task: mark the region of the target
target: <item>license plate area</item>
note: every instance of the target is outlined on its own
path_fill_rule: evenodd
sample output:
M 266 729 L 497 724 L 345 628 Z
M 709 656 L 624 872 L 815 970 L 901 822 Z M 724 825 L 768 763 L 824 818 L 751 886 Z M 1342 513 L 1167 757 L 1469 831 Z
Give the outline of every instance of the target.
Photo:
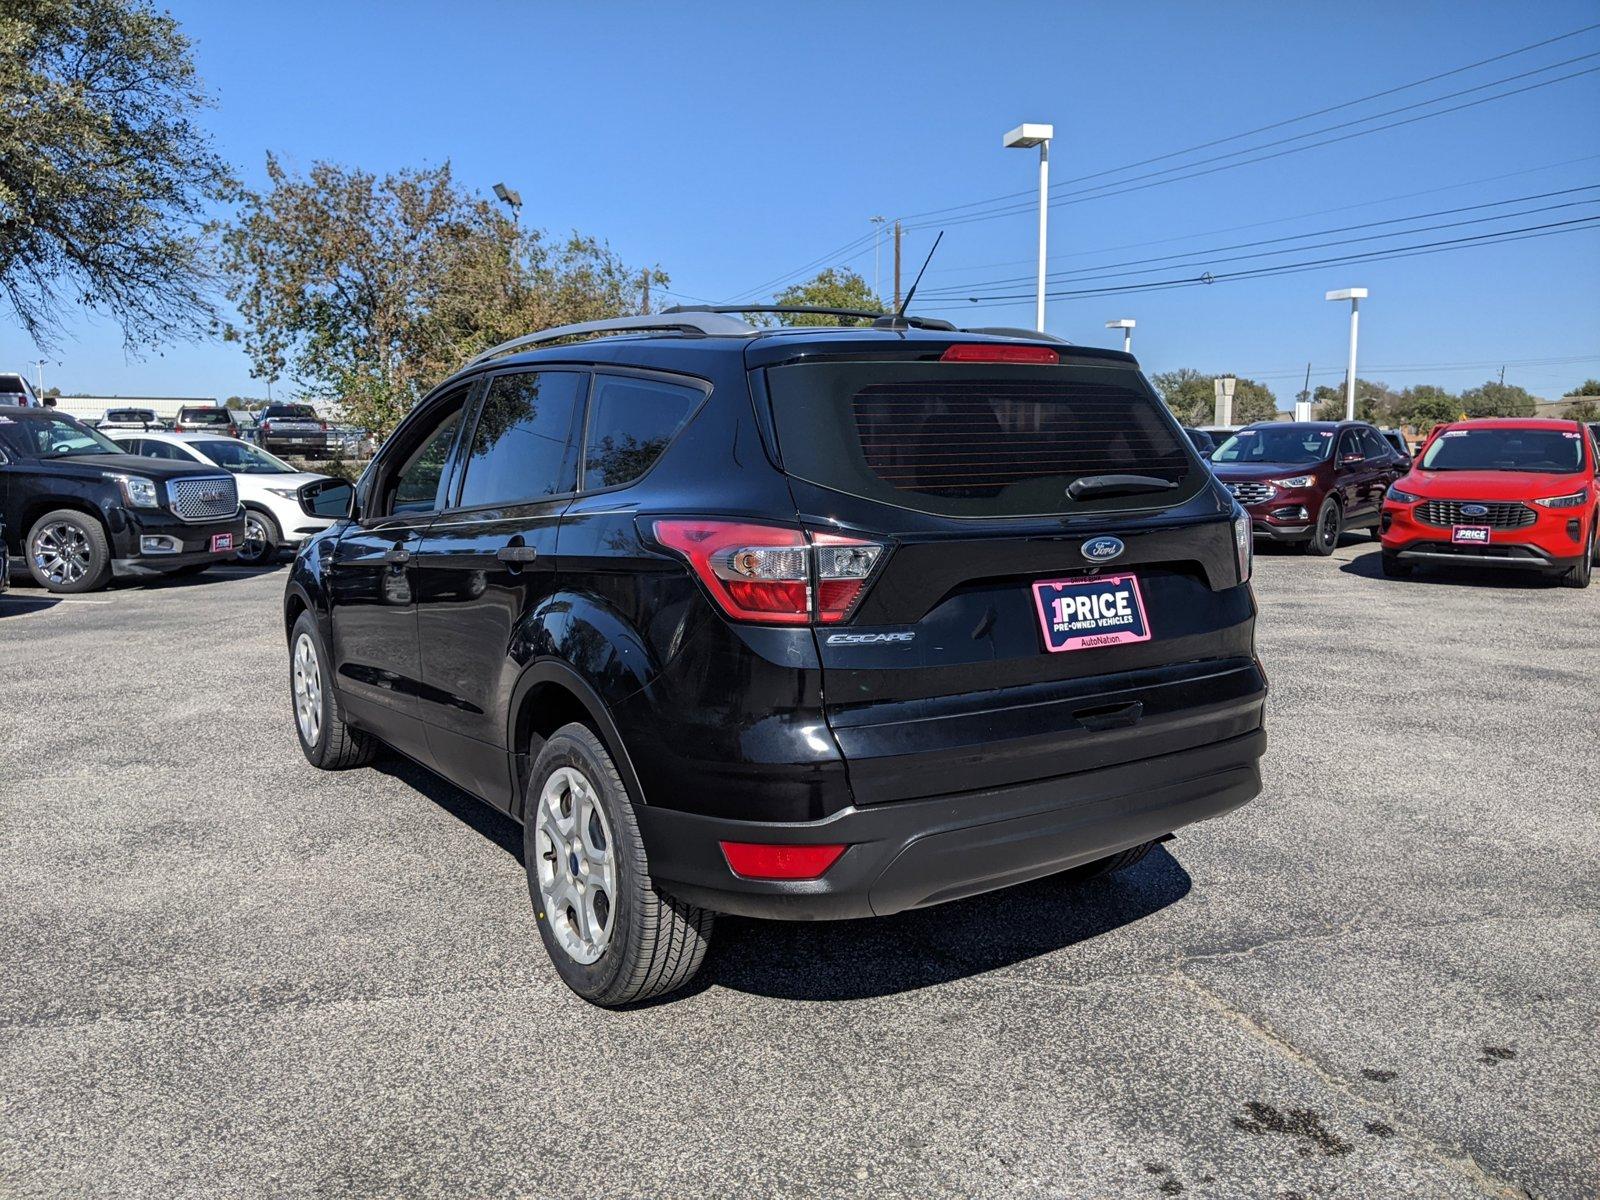
M 1491 526 L 1466 526 L 1458 525 L 1452 527 L 1452 543 L 1459 545 L 1488 545 L 1491 541 Z
M 1131 573 L 1041 581 L 1032 584 L 1046 651 L 1057 653 L 1148 641 L 1152 637 L 1137 578 Z
M 213 534 L 210 540 L 210 549 L 212 553 L 230 552 L 234 550 L 234 538 L 231 532 Z

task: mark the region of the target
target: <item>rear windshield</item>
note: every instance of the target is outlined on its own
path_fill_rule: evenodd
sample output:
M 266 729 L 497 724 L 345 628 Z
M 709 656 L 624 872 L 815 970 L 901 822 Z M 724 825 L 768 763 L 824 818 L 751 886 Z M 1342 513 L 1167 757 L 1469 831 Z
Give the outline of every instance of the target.
M 263 415 L 265 419 L 286 420 L 296 420 L 313 421 L 318 420 L 315 410 L 309 406 L 295 405 L 287 405 L 270 407 Z
M 1430 446 L 1422 464 L 1422 469 L 1437 471 L 1462 470 L 1492 470 L 1545 473 L 1575 473 L 1583 468 L 1582 442 L 1577 430 L 1484 427 L 1445 430 Z
M 768 383 L 785 470 L 822 486 L 920 511 L 969 517 L 1056 515 L 1086 508 L 1136 508 L 1177 503 L 1205 485 L 1179 427 L 1167 417 L 1140 377 L 1124 368 L 1019 366 L 984 364 L 850 362 L 785 366 L 768 371 Z M 1105 474 L 1139 474 L 1181 485 L 1169 491 L 1076 501 L 1067 498 L 1066 487 L 1081 477 Z
M 230 423 L 228 414 L 225 410 L 215 409 L 184 409 L 181 414 L 181 419 L 184 423 L 193 424 L 203 424 L 224 425 Z

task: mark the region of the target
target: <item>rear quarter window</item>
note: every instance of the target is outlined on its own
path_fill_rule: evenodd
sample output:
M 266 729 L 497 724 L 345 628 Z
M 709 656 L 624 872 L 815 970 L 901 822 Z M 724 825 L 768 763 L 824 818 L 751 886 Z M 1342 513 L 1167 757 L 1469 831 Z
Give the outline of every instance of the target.
M 641 378 L 598 375 L 595 380 L 585 440 L 583 487 L 587 491 L 622 485 L 640 477 L 652 466 L 699 405 L 704 393 L 692 387 Z
M 912 509 L 954 516 L 989 517 L 1068 514 L 1074 511 L 1162 506 L 1184 501 L 1205 486 L 1205 476 L 1179 427 L 1165 413 L 1140 376 L 1128 369 L 1074 366 L 1051 367 L 905 362 L 804 364 L 770 369 L 767 380 L 785 470 L 822 486 Z M 1074 502 L 1065 491 L 1076 478 L 1104 474 L 1140 474 L 1180 485 L 1154 499 L 1150 494 Z

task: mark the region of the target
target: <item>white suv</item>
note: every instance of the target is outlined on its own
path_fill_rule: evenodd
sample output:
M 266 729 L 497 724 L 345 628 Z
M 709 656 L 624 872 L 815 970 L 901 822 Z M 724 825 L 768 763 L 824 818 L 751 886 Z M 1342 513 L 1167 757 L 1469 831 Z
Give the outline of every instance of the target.
M 281 547 L 300 545 L 307 537 L 332 525 L 337 516 L 318 514 L 316 500 L 323 484 L 337 481 L 326 475 L 299 471 L 259 447 L 243 440 L 206 433 L 176 433 L 112 429 L 104 432 L 131 454 L 182 462 L 198 462 L 223 468 L 233 475 L 245 514 L 246 533 L 236 555 L 239 564 L 258 565 L 274 562 Z

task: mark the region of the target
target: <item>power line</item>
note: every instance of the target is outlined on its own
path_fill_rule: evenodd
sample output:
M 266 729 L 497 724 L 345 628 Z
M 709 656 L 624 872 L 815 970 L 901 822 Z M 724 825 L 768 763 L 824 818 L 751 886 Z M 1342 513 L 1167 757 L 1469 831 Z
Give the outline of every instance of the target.
M 1197 266 L 1298 252 L 1315 248 L 1397 237 L 1439 229 L 1509 219 L 1576 205 L 1600 202 L 1600 196 L 1465 220 L 1283 248 L 1283 242 L 1302 242 L 1310 238 L 1475 211 L 1596 190 L 1600 183 L 1497 201 L 1273 238 L 1169 255 L 1051 273 L 1046 279 L 1064 283 L 1075 277 L 1099 279 L 1186 266 Z M 1020 276 L 981 282 L 967 286 L 949 285 L 928 290 L 931 295 L 972 298 L 975 293 L 982 299 L 981 289 L 1031 282 L 1033 276 Z M 1279 244 L 1278 249 L 1227 258 L 1215 257 L 1228 251 Z M 1163 263 L 1167 266 L 1144 266 L 1151 263 Z M 1191 259 L 1187 262 L 1172 262 L 1176 259 Z
M 1218 173 L 1393 129 L 1536 90 L 1600 71 L 1600 67 L 1591 67 L 1551 79 L 1374 127 L 1356 131 L 1299 146 L 1291 146 L 1239 161 L 1209 166 L 1202 170 L 1188 170 L 1199 163 L 1187 164 L 1142 176 L 1068 193 L 1048 203 L 1051 208 L 1104 199 Z M 1020 204 L 1007 208 L 940 221 L 909 225 L 908 229 L 924 228 L 934 224 L 944 227 L 994 219 L 1032 211 L 1032 205 Z M 1234 154 L 1247 154 L 1263 147 L 1252 147 Z M 1316 132 L 1328 132 L 1340 125 Z M 1584 58 L 1600 56 L 1597 52 Z M 1189 171 L 1185 174 L 1173 174 L 1179 171 Z
M 742 299 L 753 297 L 786 283 L 793 278 L 819 266 L 835 261 L 839 255 L 855 249 L 860 246 L 870 247 L 874 232 L 868 232 L 851 240 L 835 250 L 821 256 L 800 267 L 784 273 L 754 287 L 745 289 L 732 295 L 725 303 L 735 303 Z
M 1200 276 L 1096 288 L 1065 290 L 1046 293 L 1050 298 L 1063 299 L 1151 291 L 1297 273 L 1334 265 L 1399 259 L 1476 245 L 1486 245 L 1600 228 L 1600 216 L 1591 216 L 1428 243 L 1244 270 L 1219 274 L 1206 273 Z M 1029 295 L 983 298 L 970 305 L 945 305 L 945 309 L 995 306 L 1033 298 Z
M 1328 114 L 1434 82 L 1563 41 L 1600 28 L 1599 22 L 1446 71 L 1294 117 L 1284 119 L 1250 130 L 1076 178 L 1060 181 L 1058 187 L 1102 177 L 1217 146 Z M 1031 188 L 963 204 L 904 215 L 901 220 L 909 221 L 963 210 L 1020 197 L 1031 197 L 1034 193 Z

